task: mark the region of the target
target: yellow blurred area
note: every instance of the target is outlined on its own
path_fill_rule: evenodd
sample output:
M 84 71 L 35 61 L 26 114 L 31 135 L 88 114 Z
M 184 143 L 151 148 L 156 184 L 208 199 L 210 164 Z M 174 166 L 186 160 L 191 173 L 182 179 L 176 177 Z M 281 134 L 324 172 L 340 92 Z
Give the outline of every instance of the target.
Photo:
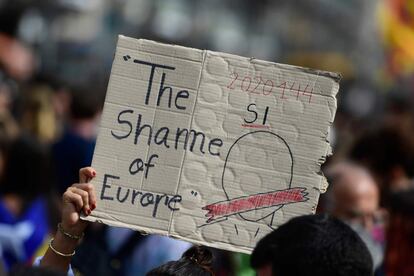
M 379 18 L 384 38 L 385 46 L 389 54 L 388 63 L 392 74 L 410 74 L 414 72 L 414 1 L 394 0 L 389 0 L 384 2 L 383 2 L 379 9 Z

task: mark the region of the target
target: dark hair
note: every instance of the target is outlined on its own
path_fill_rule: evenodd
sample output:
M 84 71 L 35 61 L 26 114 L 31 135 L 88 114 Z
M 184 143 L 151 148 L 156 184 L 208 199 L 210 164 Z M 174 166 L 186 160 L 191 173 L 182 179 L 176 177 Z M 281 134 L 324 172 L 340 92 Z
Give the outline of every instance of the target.
M 211 276 L 215 274 L 212 271 L 212 262 L 213 256 L 211 252 L 208 248 L 201 246 L 193 246 L 185 252 L 179 260 L 169 262 L 159 267 L 154 269 L 147 273 L 147 276 Z
M 23 135 L 12 143 L 8 152 L 8 156 L 6 162 L 5 173 L 3 181 L 0 186 L 0 195 L 11 194 L 15 194 L 23 198 L 24 200 L 29 202 L 37 197 L 41 195 L 45 195 L 51 192 L 53 187 L 53 174 L 51 156 L 48 148 L 29 135 Z
M 253 268 L 257 269 L 270 264 L 274 275 L 281 275 L 285 276 L 296 275 L 318 275 L 343 276 L 347 275 L 360 276 L 365 276 L 372 275 L 373 263 L 369 251 L 363 242 L 359 237 L 349 226 L 337 219 L 324 214 L 303 216 L 292 219 L 260 240 L 253 252 L 251 258 L 251 264 Z
M 72 99 L 70 107 L 70 111 L 72 119 L 92 119 L 97 113 L 101 111 L 103 106 L 104 98 L 101 92 L 91 88 L 75 87 L 71 89 L 72 93 Z

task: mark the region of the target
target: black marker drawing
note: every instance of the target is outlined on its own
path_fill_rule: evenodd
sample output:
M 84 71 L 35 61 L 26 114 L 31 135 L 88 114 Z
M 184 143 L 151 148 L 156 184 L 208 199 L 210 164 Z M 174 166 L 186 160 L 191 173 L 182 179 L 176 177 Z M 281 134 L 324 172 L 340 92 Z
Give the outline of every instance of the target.
M 292 152 L 287 142 L 280 136 L 270 131 L 260 130 L 247 133 L 238 138 L 229 149 L 226 157 L 222 175 L 222 188 L 227 200 L 222 201 L 210 204 L 201 209 L 209 211 L 206 215 L 207 219 L 206 223 L 198 227 L 202 227 L 211 224 L 221 222 L 231 216 L 235 215 L 246 221 L 255 222 L 264 221 L 269 227 L 273 229 L 274 217 L 276 212 L 288 204 L 303 202 L 308 200 L 306 188 L 302 187 L 292 187 L 294 161 Z M 282 183 L 282 177 L 267 179 L 270 183 L 262 183 L 262 186 L 258 188 L 258 183 L 253 183 L 254 191 L 248 186 L 242 187 L 251 183 L 243 183 L 238 179 L 236 181 L 240 188 L 233 183 L 234 172 L 239 171 L 242 176 L 245 170 L 240 164 L 240 152 L 243 152 L 243 148 L 255 148 L 254 142 L 254 138 L 258 138 L 269 143 L 269 148 L 265 149 L 267 154 L 271 153 L 276 154 L 275 158 L 280 158 L 289 163 L 285 166 L 285 171 L 280 172 L 288 175 L 287 183 Z M 266 167 L 259 164 L 249 164 L 250 168 L 255 167 L 259 170 Z M 276 185 L 273 181 L 281 181 Z M 257 236 L 259 227 L 254 235 Z M 235 224 L 236 233 L 239 232 Z M 256 173 L 260 176 L 260 170 Z M 245 191 L 249 191 L 247 195 Z

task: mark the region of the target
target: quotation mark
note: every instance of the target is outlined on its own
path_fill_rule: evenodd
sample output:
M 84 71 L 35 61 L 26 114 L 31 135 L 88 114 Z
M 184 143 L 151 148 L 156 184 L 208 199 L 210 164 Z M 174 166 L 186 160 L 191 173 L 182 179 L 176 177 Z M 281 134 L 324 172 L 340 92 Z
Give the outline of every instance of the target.
M 195 196 L 197 196 L 198 193 L 195 191 L 191 191 L 191 194 Z
M 124 55 L 126 56 L 123 56 L 124 61 L 127 61 L 132 58 L 128 55 Z

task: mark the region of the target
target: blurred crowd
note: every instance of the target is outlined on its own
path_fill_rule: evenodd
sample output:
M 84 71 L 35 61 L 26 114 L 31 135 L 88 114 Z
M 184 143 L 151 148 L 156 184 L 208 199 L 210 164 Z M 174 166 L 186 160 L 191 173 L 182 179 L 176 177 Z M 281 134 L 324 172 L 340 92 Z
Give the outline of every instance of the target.
M 414 181 L 414 2 L 409 0 L 315 1 L 262 0 L 258 1 L 122 0 L 57 1 L 0 0 L 0 264 L 4 272 L 16 265 L 30 264 L 35 257 L 43 254 L 59 220 L 60 198 L 66 188 L 77 181 L 78 170 L 91 162 L 117 35 L 121 34 L 250 56 L 280 62 L 340 72 L 344 76 L 338 96 L 338 111 L 329 136 L 335 152 L 322 167 L 330 185 L 321 198 L 317 212 L 328 212 L 348 223 L 365 242 L 373 258 L 376 275 L 414 275 Z M 144 236 L 129 230 L 93 224 L 73 260 L 73 267 L 83 275 L 140 275 L 161 264 L 179 257 L 191 244 L 159 236 Z M 217 275 L 254 275 L 249 266 L 249 256 L 216 250 L 214 266 Z

